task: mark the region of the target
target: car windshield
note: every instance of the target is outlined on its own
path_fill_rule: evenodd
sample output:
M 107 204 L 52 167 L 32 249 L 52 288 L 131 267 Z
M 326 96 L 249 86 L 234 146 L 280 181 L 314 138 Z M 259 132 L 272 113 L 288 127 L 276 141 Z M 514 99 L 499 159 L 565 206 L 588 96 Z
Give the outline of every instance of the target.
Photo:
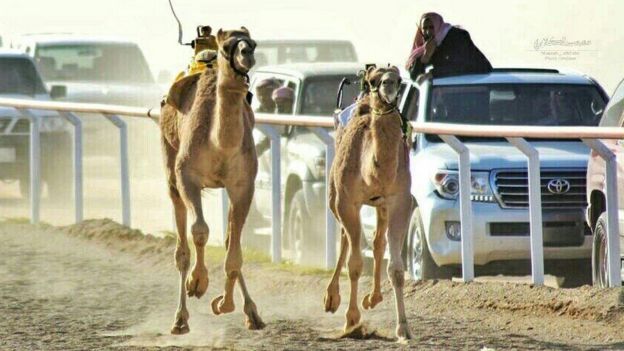
M 74 81 L 114 82 L 133 83 L 151 83 L 153 80 L 145 59 L 137 46 L 133 44 L 118 44 L 83 44 L 43 45 L 38 47 L 35 56 L 35 61 L 45 81 L 52 81 L 57 80 Z
M 286 63 L 327 62 L 353 62 L 357 61 L 355 51 L 351 43 L 347 42 L 309 43 L 265 43 L 259 42 L 255 52 L 256 66 L 258 67 L 268 65 L 273 65 Z
M 43 85 L 32 62 L 28 59 L 24 58 L 0 58 L 0 94 L 20 94 L 33 96 L 37 94 L 42 94 L 46 93 L 45 87 Z
M 597 126 L 599 122 L 606 104 L 605 100 L 596 87 L 591 85 L 553 84 L 516 84 L 512 85 L 495 84 L 491 85 L 441 86 L 432 88 L 431 101 L 427 115 L 427 121 L 445 123 L 479 124 L 484 125 L 520 125 L 543 126 Z M 427 137 L 433 139 L 439 139 L 432 136 Z
M 338 90 L 341 80 L 346 77 L 353 83 L 344 86 L 343 95 L 343 107 L 347 106 L 354 102 L 359 92 L 356 76 L 326 76 L 309 78 L 304 82 L 303 97 L 303 101 L 301 107 L 301 114 L 314 115 L 329 116 L 333 114 L 336 107 L 336 100 Z

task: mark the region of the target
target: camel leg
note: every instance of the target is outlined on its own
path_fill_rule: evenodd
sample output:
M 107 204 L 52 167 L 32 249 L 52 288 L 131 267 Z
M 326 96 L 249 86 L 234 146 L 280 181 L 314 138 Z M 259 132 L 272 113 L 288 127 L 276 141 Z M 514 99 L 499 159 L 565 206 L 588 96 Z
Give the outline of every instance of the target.
M 350 297 L 348 307 L 346 313 L 346 317 L 345 332 L 359 323 L 361 315 L 358 306 L 357 299 L 358 281 L 361 275 L 363 266 L 363 261 L 361 253 L 361 225 L 359 215 L 359 208 L 353 204 L 338 199 L 337 206 L 338 215 L 346 231 L 350 250 L 347 264 L 348 266 L 350 282 Z
M 204 259 L 204 249 L 208 239 L 209 233 L 209 228 L 204 219 L 201 200 L 201 189 L 198 178 L 193 172 L 189 166 L 188 160 L 181 160 L 176 165 L 176 175 L 181 197 L 191 211 L 193 222 L 191 226 L 191 232 L 196 251 L 196 260 L 190 277 L 186 282 L 186 290 L 189 297 L 194 296 L 198 298 L 202 297 L 208 288 L 208 271 Z
M 178 235 L 175 252 L 175 256 L 176 266 L 180 273 L 179 292 L 179 301 L 174 324 L 171 330 L 171 334 L 184 334 L 190 331 L 188 323 L 189 315 L 186 305 L 186 301 L 185 282 L 187 277 L 190 264 L 190 250 L 186 235 L 186 222 L 187 210 L 177 190 L 171 185 L 170 192 L 170 196 L 174 205 L 176 224 Z
M 388 226 L 388 213 L 386 207 L 377 207 L 377 226 L 373 243 L 374 268 L 373 269 L 373 288 L 372 292 L 364 297 L 362 301 L 362 307 L 365 309 L 372 309 L 383 300 L 381 292 L 381 268 L 386 246 L 386 233 Z
M 340 251 L 337 263 L 331 280 L 327 287 L 326 294 L 324 299 L 325 307 L 325 312 L 335 313 L 338 308 L 340 304 L 339 281 L 340 275 L 345 261 L 348 245 L 348 239 L 344 227 L 341 230 L 341 236 Z
M 390 253 L 390 261 L 388 265 L 388 276 L 394 288 L 395 296 L 397 323 L 396 334 L 399 339 L 409 339 L 411 336 L 407 322 L 405 311 L 403 292 L 404 282 L 404 267 L 401 253 L 409 225 L 409 219 L 412 206 L 412 200 L 407 192 L 396 197 L 391 201 L 389 208 L 389 214 L 390 220 L 388 233 L 388 237 Z
M 244 301 L 244 313 L 247 315 L 246 324 L 249 329 L 260 329 L 265 326 L 257 312 L 256 306 L 249 294 L 241 272 L 242 262 L 241 235 L 243 226 L 249 211 L 254 192 L 253 179 L 251 179 L 248 184 L 230 187 L 226 186 L 231 203 L 228 215 L 227 239 L 226 243 L 227 251 L 224 268 L 226 277 L 224 293 L 212 300 L 212 308 L 215 315 L 232 312 L 235 307 L 233 299 L 233 291 L 236 281 L 239 280 L 239 282 Z
M 190 262 L 190 251 L 186 233 L 187 210 L 175 185 L 175 178 L 173 171 L 175 160 L 175 150 L 172 148 L 163 140 L 163 145 L 167 176 L 169 184 L 169 193 L 174 209 L 176 223 L 176 227 L 178 235 L 174 257 L 176 266 L 180 274 L 178 307 L 176 311 L 174 324 L 171 329 L 171 334 L 184 334 L 190 331 L 188 323 L 189 315 L 186 304 L 185 283 L 189 268 Z
M 246 326 L 248 329 L 255 330 L 263 329 L 265 326 L 265 324 L 260 317 L 257 311 L 256 305 L 250 296 L 247 289 L 242 273 L 239 274 L 238 280 L 239 286 L 241 290 L 241 295 L 243 299 L 244 303 L 243 309 L 246 316 Z

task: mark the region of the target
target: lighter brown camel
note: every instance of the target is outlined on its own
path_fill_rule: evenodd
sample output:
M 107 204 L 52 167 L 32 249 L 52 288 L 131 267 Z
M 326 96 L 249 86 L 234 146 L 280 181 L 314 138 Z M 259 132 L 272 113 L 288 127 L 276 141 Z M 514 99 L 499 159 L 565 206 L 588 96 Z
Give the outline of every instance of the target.
M 257 171 L 257 161 L 252 134 L 254 115 L 246 99 L 248 90 L 247 73 L 255 63 L 254 54 L 255 44 L 246 28 L 242 26 L 240 30 L 226 31 L 219 30 L 216 38 L 219 48 L 217 67 L 179 80 L 172 87 L 161 111 L 162 143 L 170 196 L 174 206 L 178 236 L 175 254 L 175 262 L 180 274 L 179 303 L 171 333 L 182 334 L 189 332 L 185 289 L 188 296 L 202 297 L 208 288 L 208 271 L 204 261 L 204 249 L 210 231 L 204 219 L 200 192 L 204 188 L 225 188 L 230 200 L 228 218 L 226 246 L 227 250 L 224 267 L 226 277 L 224 293 L 212 300 L 212 310 L 216 315 L 234 311 L 233 290 L 237 280 L 244 299 L 247 328 L 260 330 L 264 325 L 248 292 L 242 274 L 241 232 L 249 210 L 254 191 L 254 181 Z M 187 278 L 190 262 L 190 253 L 186 232 L 187 209 L 192 215 L 191 233 L 196 250 L 196 259 L 191 275 Z
M 396 336 L 400 338 L 411 338 L 405 314 L 403 295 L 404 271 L 401 252 L 408 228 L 412 202 L 410 191 L 411 183 L 408 160 L 408 150 L 403 137 L 401 117 L 396 107 L 400 76 L 397 67 L 381 68 L 370 67 L 365 76 L 371 90 L 369 95 L 361 100 L 356 114 L 346 127 L 338 129 L 336 140 L 336 155 L 330 172 L 329 197 L 330 208 L 342 226 L 340 254 L 333 276 L 327 288 L 325 299 L 325 310 L 334 313 L 340 305 L 339 278 L 349 247 L 348 268 L 351 285 L 350 296 L 346 317 L 345 333 L 347 333 L 359 323 L 361 315 L 357 305 L 358 281 L 362 271 L 360 210 L 362 205 L 375 206 L 377 211 L 377 226 L 374 239 L 374 279 L 372 292 L 364 297 L 362 307 L 368 309 L 375 307 L 382 299 L 380 284 L 381 276 L 381 266 L 387 239 L 390 250 L 390 260 L 387 270 L 395 292 L 397 320 Z

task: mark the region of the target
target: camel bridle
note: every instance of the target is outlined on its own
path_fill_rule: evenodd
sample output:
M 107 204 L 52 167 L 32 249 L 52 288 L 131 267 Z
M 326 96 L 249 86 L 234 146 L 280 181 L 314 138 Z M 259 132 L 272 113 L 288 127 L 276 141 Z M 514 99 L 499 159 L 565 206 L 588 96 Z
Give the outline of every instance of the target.
M 248 73 L 241 70 L 237 68 L 234 59 L 234 54 L 240 42 L 244 42 L 248 44 L 252 49 L 252 53 L 254 49 L 255 51 L 255 46 L 250 39 L 243 37 L 237 37 L 236 39 L 229 49 L 229 52 L 226 53 L 221 47 L 219 53 L 228 61 L 230 66 L 237 75 L 244 77 L 245 80 L 248 84 L 250 80 Z
M 371 110 L 373 117 L 381 117 L 381 116 L 396 112 L 399 118 L 401 123 L 401 127 L 403 134 L 403 138 L 406 143 L 408 139 L 412 132 L 411 126 L 409 122 L 401 113 L 398 108 L 396 103 L 398 99 L 398 94 L 395 99 L 394 104 L 390 104 L 390 107 L 384 110 L 374 109 Z M 369 81 L 370 93 L 376 94 L 378 98 L 385 102 L 385 100 L 380 96 L 379 88 L 382 83 L 380 79 L 376 85 L 371 85 Z M 401 78 L 399 77 L 398 83 L 401 84 Z

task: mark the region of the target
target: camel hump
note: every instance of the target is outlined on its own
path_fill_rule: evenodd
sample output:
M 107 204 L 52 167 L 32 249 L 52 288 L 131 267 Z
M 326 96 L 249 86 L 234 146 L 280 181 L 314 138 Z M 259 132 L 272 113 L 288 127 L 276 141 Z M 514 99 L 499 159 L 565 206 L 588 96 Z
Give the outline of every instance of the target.
M 172 84 L 165 101 L 168 104 L 172 106 L 179 111 L 181 110 L 182 102 L 186 100 L 188 94 L 191 90 L 192 85 L 196 83 L 201 76 L 201 72 L 200 72 L 181 78 Z

